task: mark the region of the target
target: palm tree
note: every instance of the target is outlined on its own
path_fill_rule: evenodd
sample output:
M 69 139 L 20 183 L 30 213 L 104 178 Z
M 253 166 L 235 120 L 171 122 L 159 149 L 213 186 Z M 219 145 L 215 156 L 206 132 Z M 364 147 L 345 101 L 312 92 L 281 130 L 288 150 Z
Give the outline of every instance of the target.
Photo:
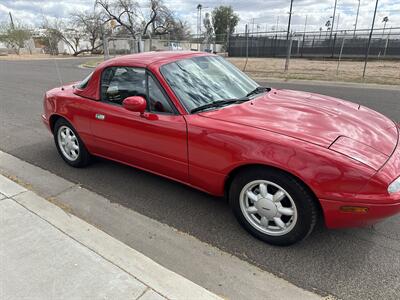
M 327 34 L 328 32 L 331 28 L 331 21 L 329 20 L 328 19 L 326 23 L 325 24 L 326 29 L 327 27 L 326 36 L 327 38 Z
M 381 35 L 384 35 L 384 30 L 385 32 L 386 25 L 389 20 L 388 16 L 385 16 L 382 21 L 384 23 L 383 34 Z

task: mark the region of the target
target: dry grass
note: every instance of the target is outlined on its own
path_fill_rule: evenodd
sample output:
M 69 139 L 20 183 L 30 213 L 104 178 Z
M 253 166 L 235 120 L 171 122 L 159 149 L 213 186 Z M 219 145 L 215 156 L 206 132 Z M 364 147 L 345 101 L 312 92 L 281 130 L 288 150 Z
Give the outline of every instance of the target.
M 278 78 L 335 81 L 365 83 L 400 85 L 400 61 L 372 61 L 368 62 L 366 75 L 364 80 L 362 77 L 364 62 L 351 60 L 341 60 L 338 74 L 336 73 L 337 67 L 337 61 L 331 60 L 291 59 L 288 73 L 284 72 L 285 59 L 281 58 L 249 58 L 245 71 L 253 77 L 259 79 Z M 245 58 L 226 58 L 242 70 L 245 65 Z
M 104 61 L 104 59 L 102 58 L 95 58 L 97 59 L 93 59 L 88 61 L 81 65 L 84 67 L 87 68 L 96 68 L 100 63 Z

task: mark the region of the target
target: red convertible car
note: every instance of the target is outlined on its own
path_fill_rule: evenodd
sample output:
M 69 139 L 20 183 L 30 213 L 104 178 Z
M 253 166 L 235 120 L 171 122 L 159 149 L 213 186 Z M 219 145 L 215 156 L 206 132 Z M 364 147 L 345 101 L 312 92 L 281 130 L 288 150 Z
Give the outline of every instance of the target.
M 82 82 L 50 90 L 45 95 L 43 121 L 53 134 L 56 146 L 62 158 L 71 166 L 82 167 L 88 164 L 91 156 L 100 156 L 164 176 L 217 196 L 227 196 L 238 220 L 249 232 L 258 238 L 275 245 L 289 245 L 308 237 L 319 217 L 323 219 L 328 228 L 335 228 L 367 225 L 400 212 L 400 153 L 399 136 L 400 126 L 384 116 L 363 106 L 331 97 L 297 91 L 273 89 L 261 86 L 221 57 L 204 52 L 151 52 L 120 57 L 103 62 Z

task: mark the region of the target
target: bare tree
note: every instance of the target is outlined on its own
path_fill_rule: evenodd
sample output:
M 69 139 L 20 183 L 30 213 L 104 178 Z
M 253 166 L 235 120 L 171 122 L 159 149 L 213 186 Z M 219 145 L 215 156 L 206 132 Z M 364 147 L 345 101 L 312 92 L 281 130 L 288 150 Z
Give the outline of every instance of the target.
M 123 27 L 134 39 L 141 30 L 142 23 L 143 19 L 142 19 L 140 7 L 138 2 L 131 0 L 116 0 L 112 1 L 106 0 L 96 0 L 95 4 L 100 6 L 105 14 L 105 17 L 103 21 L 105 23 L 112 20 L 116 21 L 118 26 Z
M 64 28 L 61 32 L 60 30 L 61 36 L 61 40 L 65 42 L 66 43 L 68 47 L 70 47 L 73 52 L 73 56 L 77 56 L 82 53 L 89 51 L 91 51 L 87 48 L 85 49 L 81 49 L 80 46 L 82 40 L 85 36 L 85 33 L 79 28 L 77 29 L 69 27 L 68 28 Z
M 169 30 L 170 37 L 173 39 L 180 40 L 184 40 L 190 37 L 190 28 L 187 22 L 182 22 L 184 21 L 177 19 L 179 20 L 175 20 L 173 24 Z
M 100 15 L 92 12 L 87 11 L 85 12 L 76 12 L 71 14 L 71 23 L 74 28 L 79 28 L 80 31 L 84 33 L 84 38 L 88 39 L 91 47 L 81 50 L 84 52 L 90 52 L 92 53 L 104 45 L 100 42 L 101 34 L 101 22 Z
M 59 54 L 59 50 L 58 45 L 61 40 L 63 40 L 62 33 L 62 26 L 63 28 L 62 22 L 57 19 L 51 21 L 46 18 L 43 18 L 42 25 L 41 27 L 44 29 L 42 41 L 45 47 L 45 52 L 50 54 L 53 55 L 57 55 Z
M 137 36 L 156 35 L 166 34 L 172 30 L 178 25 L 184 24 L 174 18 L 173 14 L 164 4 L 162 0 L 149 0 L 147 9 L 142 10 L 138 2 L 131 0 L 96 0 L 96 5 L 99 5 L 103 10 L 106 16 L 104 23 L 114 19 L 117 24 L 117 27 L 121 27 L 129 33 L 135 39 Z
M 82 26 L 82 23 L 77 23 L 77 19 L 72 18 L 68 23 L 58 20 L 49 21 L 48 19 L 44 19 L 42 26 L 45 30 L 44 35 L 44 39 L 43 41 L 46 47 L 47 52 L 53 55 L 59 55 L 58 45 L 60 41 L 64 42 L 71 50 L 73 56 L 77 56 L 83 53 L 87 52 L 91 52 L 97 49 L 102 46 L 102 44 L 96 45 L 95 44 L 98 38 L 97 35 L 95 39 L 91 38 L 95 33 L 89 32 L 87 26 Z M 83 48 L 81 45 L 83 40 L 87 38 L 90 42 L 90 47 Z M 89 22 L 88 20 L 85 21 Z
M 162 1 L 155 1 L 150 1 L 150 6 L 151 10 L 150 17 L 143 31 L 144 36 L 147 32 L 148 26 L 151 25 L 152 27 L 152 33 L 156 35 L 161 35 L 166 34 L 174 29 L 177 24 L 179 24 L 173 15 L 172 11 L 165 6 Z

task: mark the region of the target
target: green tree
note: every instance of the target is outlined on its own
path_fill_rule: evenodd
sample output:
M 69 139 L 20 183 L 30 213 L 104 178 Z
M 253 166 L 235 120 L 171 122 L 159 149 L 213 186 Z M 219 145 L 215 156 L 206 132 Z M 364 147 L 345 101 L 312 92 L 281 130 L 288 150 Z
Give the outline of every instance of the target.
M 9 24 L 5 23 L 0 26 L 0 42 L 2 42 L 9 48 L 14 49 L 15 53 L 19 55 L 21 49 L 25 47 L 27 42 L 32 36 L 31 32 L 28 28 L 23 25 L 19 24 L 13 25 L 15 24 Z
M 224 39 L 225 41 L 228 31 L 229 27 L 229 34 L 233 33 L 239 21 L 239 17 L 233 10 L 232 6 L 220 6 L 215 8 L 212 12 L 212 23 L 217 40 L 220 39 Z
M 387 23 L 389 20 L 388 16 L 385 16 L 382 21 L 384 24 L 383 33 L 383 35 L 386 28 Z

